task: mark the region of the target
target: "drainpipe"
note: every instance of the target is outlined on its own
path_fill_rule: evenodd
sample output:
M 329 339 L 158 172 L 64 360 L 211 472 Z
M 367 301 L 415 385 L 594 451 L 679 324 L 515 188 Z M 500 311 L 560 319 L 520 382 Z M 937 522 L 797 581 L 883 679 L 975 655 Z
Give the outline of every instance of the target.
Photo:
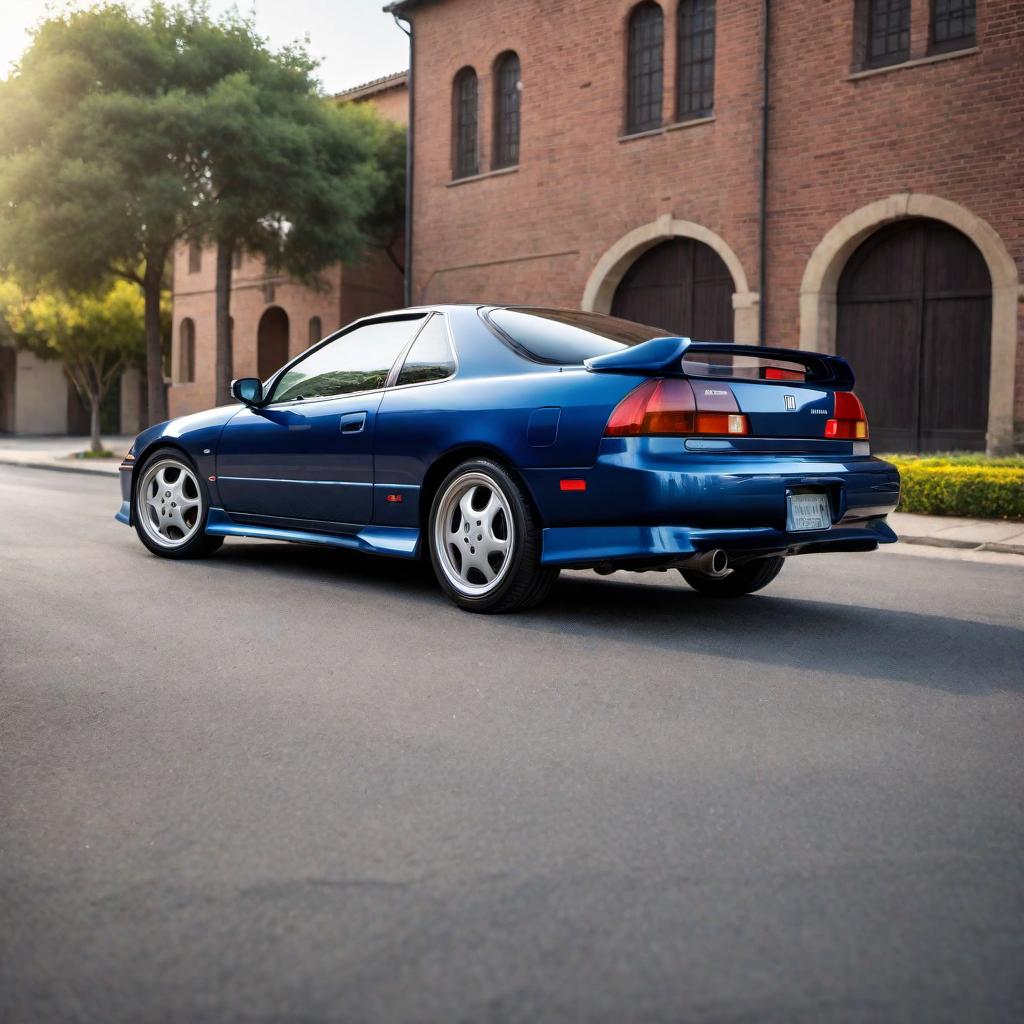
M 766 293 L 767 211 L 768 142 L 769 102 L 770 35 L 770 0 L 762 0 L 762 106 L 759 181 L 759 344 L 765 344 L 767 298 Z
M 398 13 L 393 11 L 394 23 L 409 37 L 409 58 L 408 81 L 409 102 L 406 161 L 406 183 L 404 261 L 403 300 L 406 307 L 412 305 L 412 251 L 414 148 L 415 102 L 414 79 L 415 47 L 411 19 L 404 19 L 409 27 L 404 27 Z

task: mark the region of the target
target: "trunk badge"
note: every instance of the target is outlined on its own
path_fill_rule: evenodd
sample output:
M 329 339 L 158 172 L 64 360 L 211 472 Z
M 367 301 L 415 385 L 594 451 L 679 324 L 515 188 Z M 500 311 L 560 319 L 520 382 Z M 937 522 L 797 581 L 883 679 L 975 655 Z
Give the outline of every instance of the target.
M 795 396 L 788 394 L 784 395 L 784 402 L 786 410 L 795 410 L 796 404 Z

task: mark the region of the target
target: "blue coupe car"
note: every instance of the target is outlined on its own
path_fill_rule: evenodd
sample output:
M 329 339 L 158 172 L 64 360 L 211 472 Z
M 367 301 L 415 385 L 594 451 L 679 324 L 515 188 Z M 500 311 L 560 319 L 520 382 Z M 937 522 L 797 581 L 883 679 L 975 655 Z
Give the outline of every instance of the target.
M 475 612 L 509 611 L 535 605 L 547 595 L 562 567 L 639 571 L 676 569 L 701 594 L 731 598 L 761 589 L 779 573 L 786 557 L 809 553 L 867 551 L 897 539 L 885 519 L 899 501 L 899 476 L 892 466 L 870 455 L 867 420 L 845 360 L 808 351 L 688 341 L 656 328 L 593 313 L 514 306 L 444 305 L 366 317 L 329 336 L 264 380 L 244 378 L 232 382 L 233 405 L 160 423 L 139 435 L 121 466 L 123 504 L 117 515 L 153 553 L 170 559 L 209 555 L 231 535 L 337 546 L 410 559 L 429 557 L 440 585 L 459 607 Z

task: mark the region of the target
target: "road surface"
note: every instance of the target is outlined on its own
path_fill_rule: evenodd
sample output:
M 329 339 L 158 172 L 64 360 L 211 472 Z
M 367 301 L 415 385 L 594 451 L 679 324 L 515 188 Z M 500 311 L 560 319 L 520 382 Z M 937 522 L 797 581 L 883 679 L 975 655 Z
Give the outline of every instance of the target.
M 115 523 L 116 480 L 0 466 L 0 1018 L 4 1021 L 588 1021 L 633 1022 L 1012 1021 L 1024 1013 L 1022 798 L 1024 791 L 1024 559 L 1003 555 L 1003 564 L 886 553 L 795 558 L 763 596 L 716 604 L 689 591 L 676 574 L 564 575 L 547 607 L 510 618 L 459 613 L 412 565 L 343 553 L 232 539 L 208 562 L 174 563 L 149 556 L 130 530 Z

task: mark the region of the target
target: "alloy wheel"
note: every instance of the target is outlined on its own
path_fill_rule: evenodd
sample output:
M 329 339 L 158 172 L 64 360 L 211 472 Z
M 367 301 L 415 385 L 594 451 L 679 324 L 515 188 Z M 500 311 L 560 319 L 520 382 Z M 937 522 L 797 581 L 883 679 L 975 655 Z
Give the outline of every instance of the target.
M 138 489 L 137 513 L 148 537 L 157 545 L 167 548 L 177 548 L 189 541 L 200 527 L 203 518 L 202 499 L 198 481 L 191 469 L 175 459 L 159 459 L 146 469 Z
M 503 580 L 511 565 L 515 539 L 514 522 L 509 501 L 496 482 L 483 472 L 470 471 L 456 478 L 445 491 L 439 503 L 434 525 L 434 541 L 441 568 L 451 585 L 466 596 L 481 597 L 493 591 Z

